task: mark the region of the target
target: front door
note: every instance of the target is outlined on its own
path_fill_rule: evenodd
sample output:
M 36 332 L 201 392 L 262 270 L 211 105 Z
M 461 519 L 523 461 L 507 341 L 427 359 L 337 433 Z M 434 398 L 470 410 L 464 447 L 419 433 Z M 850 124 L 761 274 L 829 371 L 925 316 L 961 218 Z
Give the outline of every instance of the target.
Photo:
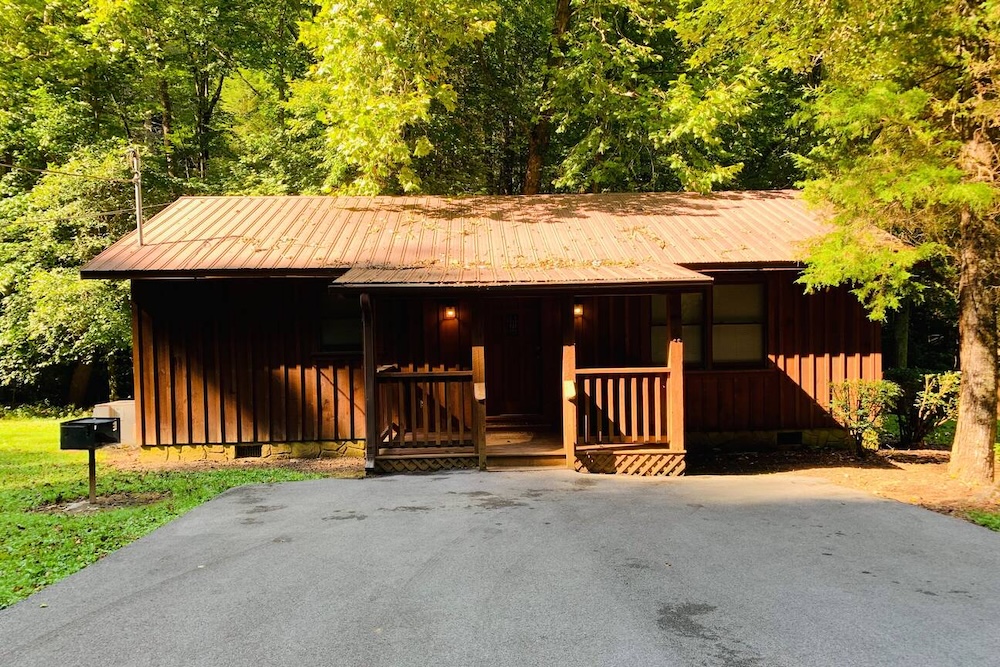
M 487 416 L 511 415 L 541 417 L 543 413 L 542 389 L 544 368 L 542 342 L 542 300 L 535 298 L 491 300 L 486 301 L 486 350 Z

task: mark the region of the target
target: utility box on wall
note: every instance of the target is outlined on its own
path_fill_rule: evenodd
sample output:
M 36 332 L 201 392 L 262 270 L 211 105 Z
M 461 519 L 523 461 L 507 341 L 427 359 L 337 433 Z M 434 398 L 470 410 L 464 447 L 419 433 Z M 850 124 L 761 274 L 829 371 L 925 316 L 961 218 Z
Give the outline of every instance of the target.
M 132 445 L 136 443 L 135 432 L 135 401 L 130 399 L 128 400 L 121 400 L 99 404 L 94 407 L 93 414 L 94 417 L 116 417 L 120 419 L 120 443 L 128 445 Z

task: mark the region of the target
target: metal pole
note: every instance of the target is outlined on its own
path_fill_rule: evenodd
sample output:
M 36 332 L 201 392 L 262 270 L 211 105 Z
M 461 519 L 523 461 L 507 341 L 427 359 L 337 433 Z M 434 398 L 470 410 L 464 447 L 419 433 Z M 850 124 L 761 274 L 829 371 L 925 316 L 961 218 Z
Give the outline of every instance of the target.
M 92 447 L 88 449 L 89 455 L 89 503 L 92 505 L 96 504 L 96 450 Z
M 141 160 L 138 148 L 131 148 L 130 153 L 131 165 L 133 172 L 133 176 L 132 181 L 134 185 L 135 195 L 135 208 L 138 246 L 142 247 L 143 243 L 142 193 Z

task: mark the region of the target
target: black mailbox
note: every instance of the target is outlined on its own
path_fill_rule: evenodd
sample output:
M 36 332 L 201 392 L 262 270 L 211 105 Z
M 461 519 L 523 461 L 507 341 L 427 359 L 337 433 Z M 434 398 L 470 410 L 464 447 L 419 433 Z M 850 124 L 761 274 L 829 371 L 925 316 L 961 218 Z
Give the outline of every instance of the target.
M 120 417 L 89 417 L 65 421 L 60 424 L 60 448 L 64 450 L 93 450 L 106 445 L 120 443 Z

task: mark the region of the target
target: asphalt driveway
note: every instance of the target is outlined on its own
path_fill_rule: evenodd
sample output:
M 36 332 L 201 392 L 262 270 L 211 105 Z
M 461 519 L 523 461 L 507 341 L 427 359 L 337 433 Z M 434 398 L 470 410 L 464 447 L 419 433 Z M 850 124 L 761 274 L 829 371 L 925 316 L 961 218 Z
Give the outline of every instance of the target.
M 805 477 L 694 477 L 669 480 L 582 475 L 561 472 L 455 473 L 356 480 L 325 480 L 235 489 L 52 587 L 0 613 L 0 665 L 388 665 L 725 665 L 729 666 L 886 665 L 995 665 L 1000 655 L 1000 534 L 911 506 L 881 500 Z

